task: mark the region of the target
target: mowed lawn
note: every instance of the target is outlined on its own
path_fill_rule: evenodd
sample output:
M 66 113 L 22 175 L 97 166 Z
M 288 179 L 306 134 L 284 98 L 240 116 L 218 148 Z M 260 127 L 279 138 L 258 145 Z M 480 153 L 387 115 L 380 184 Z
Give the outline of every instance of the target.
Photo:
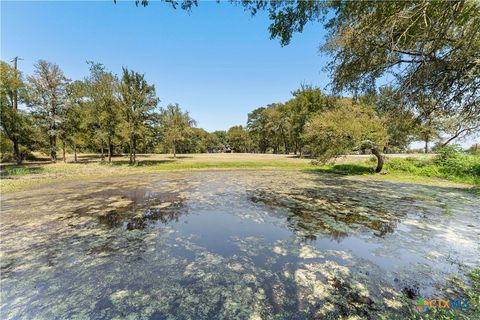
M 137 165 L 129 165 L 128 156 L 116 156 L 112 158 L 112 164 L 102 160 L 98 154 L 79 154 L 77 163 L 73 163 L 74 155 L 68 155 L 66 164 L 61 158 L 57 163 L 52 163 L 46 158 L 42 161 L 27 161 L 21 165 L 17 165 L 10 163 L 1 164 L 1 192 L 17 191 L 56 181 L 66 181 L 92 179 L 111 176 L 152 173 L 165 171 L 188 170 L 301 170 L 316 172 L 320 174 L 334 173 L 351 175 L 363 178 L 434 184 L 450 185 L 454 184 L 460 187 L 470 187 L 433 177 L 421 177 L 406 173 L 389 172 L 387 167 L 383 174 L 372 174 L 370 169 L 375 166 L 371 159 L 372 155 L 353 155 L 343 156 L 326 165 L 313 165 L 311 159 L 303 158 L 294 155 L 258 154 L 226 153 L 218 153 L 216 154 L 185 154 L 179 155 L 175 158 L 169 154 L 143 154 L 137 155 Z M 430 159 L 433 155 L 415 154 L 395 154 L 386 156 L 387 165 L 389 159 L 397 159 L 414 158 L 422 160 Z

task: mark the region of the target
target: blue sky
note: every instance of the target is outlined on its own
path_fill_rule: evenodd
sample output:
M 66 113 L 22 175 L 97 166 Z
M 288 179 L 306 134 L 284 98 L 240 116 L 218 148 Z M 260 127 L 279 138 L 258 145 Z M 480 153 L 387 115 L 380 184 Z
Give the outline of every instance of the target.
M 111 1 L 97 2 L 1 2 L 1 60 L 10 61 L 15 55 L 24 59 L 19 62 L 19 67 L 26 75 L 31 74 L 35 60 L 42 59 L 57 63 L 70 79 L 81 79 L 88 74 L 87 60 L 103 63 L 108 69 L 119 74 L 123 65 L 145 74 L 148 81 L 155 84 L 161 107 L 176 102 L 184 109 L 188 110 L 200 126 L 210 131 L 228 128 L 233 125 L 245 124 L 248 112 L 256 108 L 274 102 L 286 101 L 302 83 L 325 87 L 328 83 L 328 75 L 321 71 L 328 59 L 318 53 L 318 48 L 325 34 L 321 24 L 309 24 L 302 34 L 295 36 L 290 46 L 281 47 L 278 40 L 270 40 L 268 29 L 269 22 L 265 14 L 252 17 L 240 7 L 228 3 L 202 2 L 190 14 L 181 10 L 174 10 L 161 3 L 153 2 L 146 8 L 134 6 L 133 0 L 115 4 Z

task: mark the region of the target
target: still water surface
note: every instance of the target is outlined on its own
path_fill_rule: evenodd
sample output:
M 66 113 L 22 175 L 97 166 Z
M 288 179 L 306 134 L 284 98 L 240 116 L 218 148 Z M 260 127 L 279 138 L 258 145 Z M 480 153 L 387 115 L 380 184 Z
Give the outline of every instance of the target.
M 462 277 L 472 268 L 480 266 L 480 198 L 458 189 L 351 179 L 338 175 L 269 171 L 221 171 L 140 175 L 74 183 L 56 184 L 31 191 L 7 194 L 3 198 L 0 230 L 1 244 L 1 319 L 93 319 L 286 319 L 337 318 L 348 315 L 363 318 L 403 318 L 415 304 L 415 297 L 439 296 L 446 279 L 454 275 Z

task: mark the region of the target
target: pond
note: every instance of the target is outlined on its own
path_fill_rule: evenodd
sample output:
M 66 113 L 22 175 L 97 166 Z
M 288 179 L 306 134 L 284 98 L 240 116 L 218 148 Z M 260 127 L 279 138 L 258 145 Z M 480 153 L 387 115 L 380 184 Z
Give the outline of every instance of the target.
M 480 198 L 459 189 L 354 179 L 338 175 L 275 171 L 216 171 L 212 172 L 184 172 L 126 176 L 89 181 L 56 183 L 29 191 L 6 194 L 2 198 L 1 239 L 1 318 L 6 319 L 218 319 L 285 319 L 338 318 L 347 315 L 370 319 L 404 317 L 415 304 L 417 297 L 442 296 L 440 288 L 450 276 L 464 277 L 467 272 L 480 264 Z

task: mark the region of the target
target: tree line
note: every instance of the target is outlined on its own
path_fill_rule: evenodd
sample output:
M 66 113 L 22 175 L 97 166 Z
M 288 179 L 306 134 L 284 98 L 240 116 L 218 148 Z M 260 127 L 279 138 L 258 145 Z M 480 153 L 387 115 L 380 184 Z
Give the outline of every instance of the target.
M 413 141 L 425 141 L 424 153 L 428 153 L 430 144 L 435 141 L 434 148 L 443 147 L 459 138 L 475 131 L 464 130 L 462 134 L 458 134 L 458 128 L 472 127 L 479 128 L 480 122 L 473 117 L 466 121 L 464 117 L 453 117 L 443 116 L 438 112 L 433 112 L 431 107 L 435 103 L 425 97 L 413 106 L 396 90 L 389 86 L 382 87 L 378 90 L 354 97 L 345 97 L 326 94 L 318 87 L 304 86 L 293 92 L 290 100 L 280 103 L 274 103 L 256 109 L 249 113 L 246 128 L 240 126 L 229 129 L 228 134 L 237 138 L 230 143 L 233 150 L 241 152 L 279 153 L 303 155 L 307 154 L 323 162 L 345 154 L 370 152 L 378 158 L 376 172 L 381 172 L 383 164 L 383 153 L 399 153 L 406 152 Z
M 136 163 L 136 153 L 176 153 L 230 152 L 279 153 L 293 153 L 302 156 L 307 154 L 325 162 L 342 154 L 371 151 L 378 159 L 377 171 L 381 170 L 383 162 L 382 153 L 405 152 L 413 140 L 425 140 L 425 153 L 433 140 L 439 145 L 445 145 L 462 136 L 457 134 L 458 128 L 473 124 L 462 117 L 442 117 L 433 107 L 436 103 L 427 97 L 419 98 L 414 108 L 396 89 L 386 86 L 371 92 L 353 97 L 343 97 L 324 93 L 320 88 L 306 85 L 293 92 L 290 100 L 257 108 L 249 113 L 246 126 L 237 125 L 225 131 L 208 132 L 196 126 L 196 121 L 176 103 L 163 108 L 158 107 L 159 99 L 156 95 L 155 86 L 146 82 L 145 75 L 123 67 L 121 77 L 106 69 L 102 64 L 89 62 L 89 75 L 81 80 L 69 80 L 57 64 L 39 60 L 35 65 L 33 74 L 26 77 L 13 66 L 1 61 L 1 115 L 2 155 L 12 154 L 16 162 L 20 163 L 33 151 L 42 151 L 49 154 L 52 161 L 57 161 L 59 149 L 65 162 L 67 151 L 73 153 L 73 161 L 77 161 L 77 152 L 98 152 L 105 161 L 111 162 L 114 154 L 128 154 L 130 164 Z M 19 103 L 27 108 L 18 108 Z
M 421 122 L 417 134 L 425 143 L 425 153 L 430 143 L 441 139 L 444 146 L 456 140 L 479 133 L 480 127 L 480 2 L 472 0 L 436 1 L 425 0 L 407 1 L 326 1 L 252 0 L 242 1 L 230 0 L 233 4 L 244 7 L 252 16 L 263 10 L 271 21 L 268 30 L 272 39 L 279 39 L 282 46 L 288 45 L 297 33 L 301 33 L 308 24 L 322 24 L 326 32 L 319 50 L 331 58 L 326 68 L 331 77 L 330 88 L 337 95 L 347 92 L 357 100 L 362 96 L 369 96 L 381 90 L 391 91 L 378 104 L 385 104 L 390 109 L 393 101 L 401 114 L 406 110 L 415 114 L 415 122 Z M 193 10 L 199 3 L 194 0 L 162 0 L 174 9 Z M 391 137 L 404 131 L 400 126 L 411 125 L 401 120 L 395 129 L 393 124 L 388 124 L 389 141 L 402 139 Z M 387 88 L 379 89 L 379 82 L 385 81 L 389 77 Z M 134 2 L 145 7 L 149 4 L 148 0 Z M 297 130 L 294 140 L 296 144 L 299 140 Z
M 77 151 L 99 152 L 109 163 L 115 153 L 128 153 L 131 164 L 135 163 L 137 152 L 147 153 L 172 151 L 175 155 L 177 151 L 204 152 L 214 150 L 216 141 L 209 141 L 208 149 L 189 145 L 188 139 L 196 136 L 207 140 L 205 131 L 193 127 L 195 122 L 188 113 L 181 110 L 178 104 L 171 104 L 164 108 L 158 108 L 159 99 L 156 95 L 155 86 L 148 83 L 143 74 L 123 67 L 121 77 L 105 69 L 102 64 L 89 62 L 90 72 L 86 79 L 72 81 L 66 77 L 58 65 L 40 59 L 36 64 L 32 75 L 24 77 L 20 71 L 5 62 L 1 61 L 1 114 L 2 154 L 8 154 L 7 150 L 11 150 L 16 162 L 20 164 L 31 151 L 42 151 L 49 154 L 52 161 L 57 161 L 58 151 L 62 150 L 64 162 L 67 150 L 72 151 L 77 162 Z M 27 108 L 18 108 L 19 103 Z
M 24 78 L 15 67 L 1 62 L 1 115 L 2 151 L 11 149 L 18 164 L 32 150 L 47 150 L 52 160 L 56 162 L 58 146 L 65 155 L 66 149 L 99 152 L 110 160 L 114 153 L 129 153 L 131 163 L 135 163 L 137 152 L 212 152 L 222 150 L 241 152 L 261 152 L 310 154 L 324 161 L 340 154 L 370 150 L 378 159 L 377 171 L 381 170 L 383 152 L 403 152 L 413 139 L 424 141 L 426 153 L 432 143 L 444 146 L 462 138 L 480 133 L 480 2 L 472 0 L 440 1 L 419 0 L 398 2 L 366 1 L 230 1 L 254 15 L 265 10 L 271 22 L 269 28 L 270 38 L 278 38 L 283 46 L 290 43 L 295 33 L 301 33 L 308 23 L 322 23 L 327 33 L 319 49 L 332 58 L 326 68 L 331 76 L 330 91 L 328 95 L 317 88 L 306 86 L 294 92 L 291 100 L 257 108 L 249 114 L 247 126 L 235 126 L 226 131 L 209 132 L 195 126 L 195 121 L 177 105 L 159 108 L 154 86 L 147 83 L 143 74 L 124 68 L 120 77 L 107 70 L 100 64 L 90 63 L 90 75 L 83 80 L 69 81 L 57 65 L 43 61 L 38 61 L 33 75 Z M 191 10 L 199 4 L 194 0 L 162 0 L 175 9 Z M 137 6 L 148 6 L 149 0 L 134 0 Z M 378 84 L 388 76 L 392 79 L 383 87 Z M 28 111 L 18 109 L 18 103 L 28 105 Z M 342 97 L 347 92 L 350 98 Z

